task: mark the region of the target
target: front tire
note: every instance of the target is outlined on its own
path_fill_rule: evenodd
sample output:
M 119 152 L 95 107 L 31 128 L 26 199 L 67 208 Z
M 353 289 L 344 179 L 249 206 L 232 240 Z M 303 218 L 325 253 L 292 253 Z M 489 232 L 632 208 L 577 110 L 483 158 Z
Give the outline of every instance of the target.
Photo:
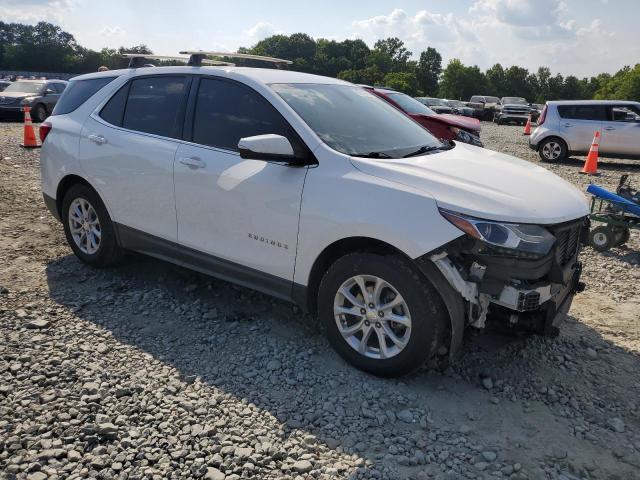
M 383 377 L 391 377 L 403 375 L 416 369 L 435 353 L 448 318 L 445 307 L 437 291 L 409 261 L 399 256 L 386 256 L 370 253 L 353 253 L 338 259 L 326 272 L 320 284 L 318 299 L 319 316 L 325 327 L 330 344 L 347 361 L 359 369 Z
M 549 137 L 540 142 L 538 149 L 540 159 L 546 162 L 556 162 L 565 160 L 567 156 L 567 147 L 564 141 L 556 137 Z
M 616 236 L 612 229 L 606 226 L 598 226 L 590 231 L 589 236 L 589 243 L 596 251 L 603 252 L 609 250 L 615 244 Z
M 76 256 L 85 263 L 95 267 L 103 267 L 108 266 L 116 262 L 120 256 L 120 251 L 112 222 L 104 205 L 97 193 L 86 185 L 78 184 L 71 187 L 63 197 L 61 216 L 67 241 Z

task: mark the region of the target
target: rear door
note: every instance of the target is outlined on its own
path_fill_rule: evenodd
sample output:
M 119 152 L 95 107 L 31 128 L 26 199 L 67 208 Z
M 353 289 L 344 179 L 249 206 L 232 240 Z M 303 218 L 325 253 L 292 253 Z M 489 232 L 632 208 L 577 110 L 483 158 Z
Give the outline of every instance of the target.
M 601 141 L 605 136 L 602 130 L 604 120 L 606 119 L 606 108 L 604 105 L 592 104 L 573 104 L 569 105 L 558 105 L 558 111 L 560 119 L 559 128 L 561 134 L 568 142 L 570 151 L 578 153 L 583 152 L 588 152 L 596 131 L 600 131 L 602 136 Z
M 264 97 L 246 85 L 229 80 L 204 77 L 200 80 L 192 100 L 193 116 L 188 116 L 185 138 L 189 142 L 181 144 L 177 152 L 174 170 L 179 243 L 192 249 L 209 254 L 221 274 L 228 272 L 236 281 L 243 276 L 253 284 L 260 283 L 264 290 L 276 295 L 289 295 L 293 277 L 302 191 L 307 168 L 240 158 L 237 146 L 240 138 L 264 134 L 278 134 L 288 138 L 296 151 L 306 148 L 285 119 Z
M 136 77 L 117 91 L 99 112 L 95 112 L 86 121 L 81 134 L 80 147 L 81 162 L 90 182 L 96 187 L 108 206 L 115 222 L 126 227 L 172 241 L 177 241 L 177 227 L 173 181 L 173 164 L 182 130 L 186 100 L 191 78 L 184 75 L 164 75 Z
M 607 119 L 604 123 L 603 129 L 604 133 L 601 143 L 600 152 L 617 155 L 640 156 L 640 107 L 632 104 L 621 104 L 607 107 Z

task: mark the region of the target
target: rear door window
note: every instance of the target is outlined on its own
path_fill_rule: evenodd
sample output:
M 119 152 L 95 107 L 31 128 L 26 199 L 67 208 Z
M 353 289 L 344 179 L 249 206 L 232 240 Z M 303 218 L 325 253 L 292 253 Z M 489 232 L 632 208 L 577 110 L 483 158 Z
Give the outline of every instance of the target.
M 602 105 L 558 105 L 558 111 L 561 118 L 569 119 L 602 121 L 607 119 L 606 112 L 606 107 Z
M 640 107 L 628 106 L 615 106 L 611 108 L 609 119 L 610 121 L 621 122 L 640 122 Z
M 200 81 L 194 115 L 193 130 L 193 142 L 206 145 L 234 151 L 238 150 L 237 144 L 241 138 L 265 134 L 277 134 L 288 138 L 297 154 L 301 146 L 288 123 L 274 107 L 262 96 L 249 88 L 233 82 L 204 78 Z
M 132 80 L 127 99 L 122 122 L 122 128 L 168 137 L 178 138 L 181 134 L 182 121 L 186 104 L 186 94 L 188 90 L 189 80 L 186 76 L 162 76 L 141 78 Z
M 117 93 L 113 95 L 102 109 L 99 116 L 107 122 L 113 125 L 121 127 L 122 125 L 127 98 L 130 84 L 128 83 L 119 89 Z
M 60 115 L 69 113 L 75 110 L 98 91 L 117 77 L 103 77 L 92 79 L 71 81 L 56 104 L 51 115 Z M 51 84 L 50 87 L 55 88 L 58 84 Z

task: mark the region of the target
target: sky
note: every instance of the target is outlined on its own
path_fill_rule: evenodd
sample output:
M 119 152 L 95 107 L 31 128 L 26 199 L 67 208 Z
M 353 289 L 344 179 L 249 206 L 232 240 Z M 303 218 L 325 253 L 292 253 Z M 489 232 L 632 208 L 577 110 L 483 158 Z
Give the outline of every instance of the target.
M 638 37 L 640 14 L 640 0 L 337 0 L 244 0 L 226 1 L 208 0 L 0 0 L 0 21 L 34 23 L 43 19 L 57 24 L 72 34 L 81 45 L 94 49 L 146 44 L 158 55 L 175 55 L 178 51 L 193 49 L 234 51 L 241 46 L 249 47 L 271 34 L 304 32 L 315 38 L 343 39 L 360 38 L 371 46 L 378 39 L 397 35 L 416 58 L 428 46 L 435 47 L 443 57 L 443 67 L 451 58 L 460 58 L 465 64 L 477 65 L 483 70 L 498 62 L 504 66 L 519 65 L 533 71 L 542 65 L 550 67 L 553 73 L 582 77 L 604 72 L 613 73 L 622 67 L 640 62 L 640 41 Z

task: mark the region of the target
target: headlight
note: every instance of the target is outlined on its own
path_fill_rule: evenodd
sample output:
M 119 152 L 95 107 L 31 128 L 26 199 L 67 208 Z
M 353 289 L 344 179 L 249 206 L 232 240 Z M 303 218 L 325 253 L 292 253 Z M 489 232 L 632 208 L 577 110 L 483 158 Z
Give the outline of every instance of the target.
M 484 147 L 479 137 L 468 132 L 462 129 L 455 127 L 450 127 L 451 131 L 456 135 L 455 139 L 461 142 L 477 146 Z
M 524 224 L 503 223 L 480 219 L 443 209 L 439 209 L 441 214 L 452 224 L 472 237 L 492 246 L 496 253 L 519 256 L 527 258 L 538 258 L 548 254 L 555 241 L 555 237 L 543 226 Z
M 30 103 L 33 99 L 29 97 L 26 97 L 19 101 L 20 105 L 26 105 Z

